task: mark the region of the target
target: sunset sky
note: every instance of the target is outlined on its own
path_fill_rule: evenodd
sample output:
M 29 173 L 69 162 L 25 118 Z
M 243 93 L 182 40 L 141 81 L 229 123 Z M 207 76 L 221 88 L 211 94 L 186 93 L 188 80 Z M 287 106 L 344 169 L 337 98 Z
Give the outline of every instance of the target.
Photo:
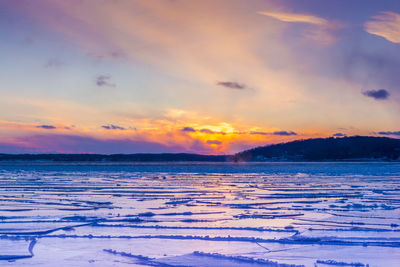
M 88 153 L 189 152 L 211 154 L 231 153 L 261 145 L 306 138 L 352 135 L 400 137 L 400 0 L 217 0 L 0 0 L 0 153 L 32 153 L 49 152 Z

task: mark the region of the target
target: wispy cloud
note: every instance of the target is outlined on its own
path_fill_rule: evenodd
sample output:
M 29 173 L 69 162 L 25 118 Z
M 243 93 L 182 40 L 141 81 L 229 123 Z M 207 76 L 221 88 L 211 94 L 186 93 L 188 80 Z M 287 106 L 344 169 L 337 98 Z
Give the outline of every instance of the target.
M 387 90 L 383 89 L 378 89 L 380 90 L 368 90 L 363 92 L 363 95 L 373 98 L 377 100 L 384 100 L 389 98 L 390 94 Z
M 40 128 L 49 130 L 56 129 L 56 127 L 52 125 L 40 125 L 36 126 L 36 128 Z
M 379 132 L 378 133 L 378 134 L 383 135 L 399 136 L 400 136 L 400 131 L 381 131 Z
M 254 131 L 249 133 L 252 135 L 270 135 L 271 133 L 266 132 Z
M 335 137 L 343 137 L 348 136 L 344 133 L 336 133 L 331 136 Z
M 103 128 L 107 130 L 126 130 L 126 128 L 116 125 L 110 124 L 111 125 L 106 125 L 100 126 Z
M 297 135 L 297 133 L 292 131 L 281 131 L 269 132 L 253 131 L 249 133 L 252 135 L 269 135 L 286 136 L 290 136 Z
M 276 131 L 272 133 L 273 135 L 286 136 L 290 136 L 297 135 L 297 133 L 292 131 Z
M 216 84 L 220 86 L 221 86 L 232 89 L 242 90 L 247 88 L 248 87 L 244 84 L 241 84 L 237 82 L 225 81 L 218 81 Z
M 215 140 L 207 140 L 207 142 L 205 143 L 212 145 L 220 145 L 223 143 L 221 141 Z
M 98 77 L 97 75 L 95 82 L 96 80 L 96 85 L 100 87 L 105 86 L 109 87 L 113 87 L 117 86 L 115 84 L 110 82 L 111 78 L 111 76 L 109 75 L 99 75 Z
M 196 132 L 196 130 L 194 128 L 190 127 L 185 127 L 180 130 L 183 132 Z
M 303 14 L 290 13 L 278 12 L 265 12 L 261 11 L 263 12 L 256 12 L 259 14 L 271 17 L 278 20 L 285 22 L 305 23 L 319 25 L 324 25 L 329 24 L 327 20 L 316 16 Z
M 331 21 L 314 15 L 285 12 L 271 12 L 259 11 L 258 14 L 266 16 L 278 20 L 282 22 L 291 23 L 299 23 L 303 24 L 307 26 L 305 31 L 303 31 L 303 36 L 324 45 L 328 45 L 332 43 L 336 40 L 335 32 L 342 28 L 343 26 L 342 24 L 335 21 Z
M 373 20 L 369 21 L 364 24 L 364 28 L 366 32 L 382 37 L 391 42 L 396 43 L 400 43 L 400 14 L 393 12 L 389 11 L 385 11 L 380 13 L 380 14 L 372 17 Z
M 205 128 L 203 129 L 202 129 L 198 132 L 210 134 L 214 134 L 215 132 L 209 129 Z
M 119 51 L 113 51 L 104 53 L 100 54 L 100 53 L 89 52 L 87 55 L 98 60 L 102 60 L 100 61 L 107 60 L 117 60 L 126 59 L 126 55 Z
M 204 128 L 198 131 L 201 133 L 210 134 L 217 134 L 226 135 L 226 133 L 222 131 L 214 131 L 207 128 Z

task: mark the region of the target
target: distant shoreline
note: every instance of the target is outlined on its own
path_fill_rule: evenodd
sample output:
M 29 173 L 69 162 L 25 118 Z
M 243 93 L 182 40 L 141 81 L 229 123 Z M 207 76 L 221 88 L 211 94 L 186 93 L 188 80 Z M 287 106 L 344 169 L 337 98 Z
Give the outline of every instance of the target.
M 0 154 L 0 162 L 43 162 L 65 162 L 88 163 L 92 162 L 95 163 L 115 163 L 150 162 L 227 162 L 230 156 L 224 155 L 206 155 L 181 153 L 144 154 L 140 153 L 138 154 L 113 154 L 109 155 L 103 154 Z
M 177 165 L 186 165 L 191 164 L 195 165 L 218 164 L 234 165 L 249 164 L 255 164 L 253 165 L 262 164 L 287 164 L 294 163 L 292 164 L 323 163 L 363 163 L 367 164 L 378 163 L 400 163 L 400 160 L 376 159 L 347 159 L 345 160 L 322 160 L 306 161 L 302 160 L 296 161 L 287 160 L 275 161 L 235 161 L 231 160 L 223 161 L 205 161 L 207 160 L 199 161 L 193 161 L 189 160 L 185 161 L 184 160 L 180 161 L 75 161 L 71 160 L 69 161 L 63 160 L 65 161 L 39 160 L 0 160 L 0 165 L 4 164 L 17 165 L 29 164 L 30 165 L 51 165 L 55 164 L 66 165 L 166 165 L 170 164 Z
M 320 138 L 292 141 L 292 142 L 270 145 L 255 148 L 247 150 L 231 155 L 205 155 L 189 153 L 146 153 L 124 154 L 91 154 L 87 153 L 75 154 L 51 153 L 45 154 L 0 154 L 0 162 L 46 162 L 50 163 L 59 162 L 88 163 L 176 163 L 180 162 L 185 163 L 196 163 L 200 162 L 211 163 L 234 162 L 238 163 L 243 162 L 346 162 L 400 162 L 400 139 L 396 139 L 383 137 L 359 136 L 336 138 Z

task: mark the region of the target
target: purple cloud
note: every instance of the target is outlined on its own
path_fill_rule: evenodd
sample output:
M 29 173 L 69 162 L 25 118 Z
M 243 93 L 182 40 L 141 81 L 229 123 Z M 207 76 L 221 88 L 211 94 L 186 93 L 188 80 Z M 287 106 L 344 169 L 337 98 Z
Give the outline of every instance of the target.
M 336 137 L 343 137 L 348 136 L 346 134 L 342 133 L 336 133 L 331 136 Z
M 271 133 L 264 132 L 254 131 L 249 133 L 252 135 L 270 135 Z
M 267 132 L 254 131 L 249 133 L 252 135 L 271 135 L 288 136 L 296 135 L 298 134 L 292 131 L 283 131 Z
M 104 86 L 111 87 L 115 87 L 116 85 L 112 83 L 110 83 L 111 76 L 109 75 L 100 75 L 96 77 L 96 85 L 100 87 Z
M 377 100 L 383 100 L 388 99 L 388 98 L 390 95 L 388 91 L 384 89 L 381 89 L 377 90 L 368 90 L 363 92 L 363 95 L 373 98 Z
M 214 134 L 215 132 L 209 129 L 203 128 L 205 129 L 202 129 L 198 132 L 209 134 Z
M 216 84 L 219 86 L 221 86 L 232 89 L 241 90 L 246 89 L 247 87 L 246 85 L 235 82 L 225 81 L 226 82 L 220 81 L 219 80 Z
M 126 130 L 126 128 L 119 126 L 111 124 L 110 125 L 106 125 L 100 126 L 103 128 L 107 130 Z
M 56 127 L 52 125 L 40 125 L 36 126 L 36 128 L 40 128 L 49 130 L 56 129 Z
M 297 133 L 292 131 L 276 131 L 271 134 L 275 135 L 284 136 L 288 136 L 297 135 Z
M 204 129 L 199 130 L 199 132 L 207 134 L 219 134 L 224 135 L 227 133 L 220 131 L 222 132 L 217 132 L 206 128 L 202 128 Z
M 125 59 L 126 57 L 126 56 L 123 52 L 119 51 L 110 51 L 112 52 L 100 53 L 102 54 L 97 53 L 93 53 L 91 52 L 87 54 L 89 56 L 94 58 L 98 60 L 114 60 Z
M 399 136 L 400 136 L 400 131 L 381 131 L 379 132 L 378 133 L 378 134 L 383 135 Z
M 220 145 L 223 143 L 221 141 L 215 140 L 207 140 L 207 142 L 205 143 L 212 145 Z
M 185 127 L 180 130 L 183 132 L 196 132 L 196 130 L 194 128 L 190 127 Z

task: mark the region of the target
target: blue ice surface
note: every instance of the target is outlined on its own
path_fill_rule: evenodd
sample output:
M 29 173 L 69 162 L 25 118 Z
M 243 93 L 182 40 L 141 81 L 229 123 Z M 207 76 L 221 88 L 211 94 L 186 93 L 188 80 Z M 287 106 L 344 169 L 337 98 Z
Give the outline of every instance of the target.
M 117 171 L 128 172 L 157 172 L 180 173 L 257 173 L 269 175 L 294 175 L 301 174 L 331 176 L 400 176 L 400 162 L 278 162 L 256 163 L 207 163 L 197 162 L 191 163 L 173 162 L 151 163 L 100 163 L 82 162 L 76 163 L 38 162 L 0 162 L 0 171 L 27 171 L 46 172 L 50 171 L 57 172 L 72 171 L 89 172 L 93 171 L 100 172 L 113 172 Z
M 288 264 L 303 264 L 307 266 L 333 265 L 338 266 L 397 266 L 400 261 L 399 212 L 400 163 L 389 162 L 237 163 L 92 163 L 0 162 L 0 242 L 0 265 L 11 259 L 19 263 L 26 262 L 33 266 L 55 266 L 58 261 L 67 266 L 71 255 L 82 253 L 81 257 L 74 257 L 80 267 L 99 259 L 108 261 L 128 261 L 135 257 L 151 266 L 173 263 L 186 266 L 188 261 L 199 263 L 193 266 L 246 266 L 249 260 L 260 265 L 265 261 L 277 262 L 277 266 Z M 54 255 L 48 253 L 49 248 L 57 248 L 58 254 Z

